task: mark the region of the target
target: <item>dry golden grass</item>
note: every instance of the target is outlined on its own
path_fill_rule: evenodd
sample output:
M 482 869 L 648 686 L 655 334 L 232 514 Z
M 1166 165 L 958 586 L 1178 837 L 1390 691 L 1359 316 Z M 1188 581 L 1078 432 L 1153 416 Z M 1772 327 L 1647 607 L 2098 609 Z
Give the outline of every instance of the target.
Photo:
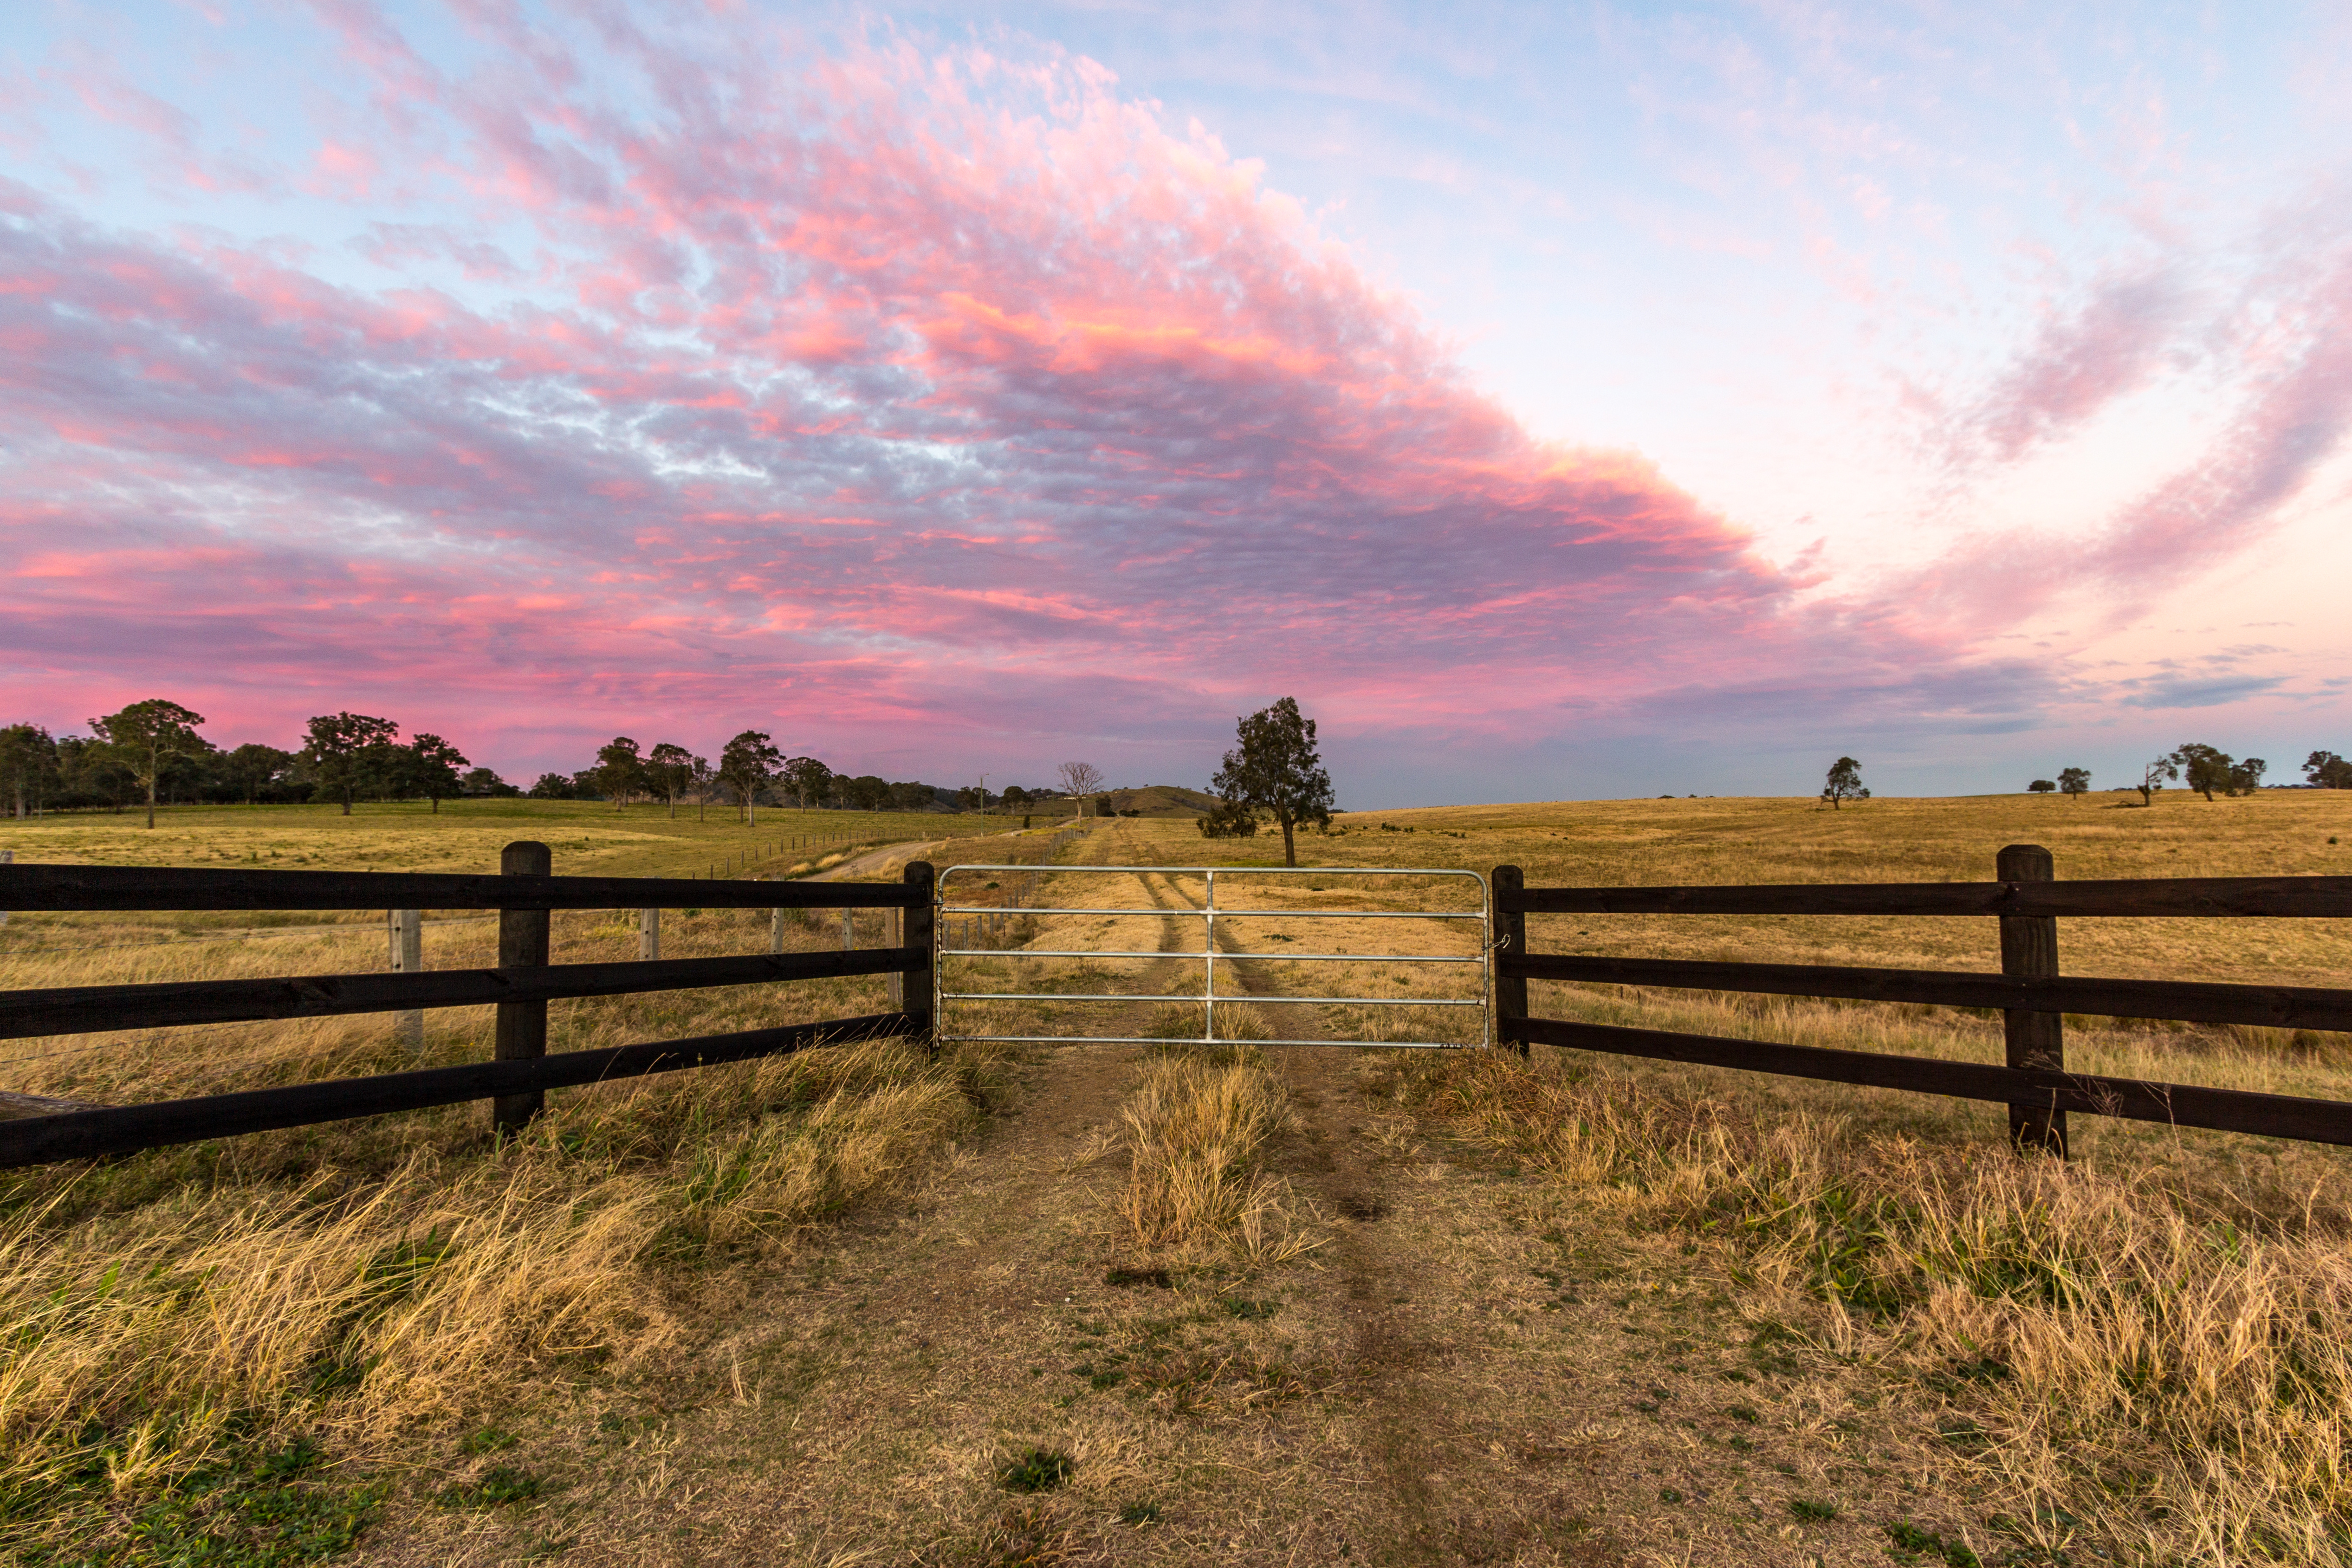
M 1421 1089 L 1484 1139 L 1630 1222 L 1730 1234 L 1741 1243 L 1749 1310 L 1801 1323 L 1824 1350 L 1873 1365 L 1930 1406 L 1952 1402 L 1946 1430 L 1996 1487 L 2012 1541 L 2044 1553 L 2095 1548 L 2137 1563 L 2337 1562 L 2352 1525 L 2352 1478 L 2344 1473 L 2352 1393 L 2352 1268 L 2343 1250 L 2352 1226 L 2341 1181 L 2305 1192 L 2304 1205 L 2255 1213 L 2245 1194 L 2200 1195 L 2156 1165 L 2126 1173 L 1861 1130 L 1824 1107 L 1759 1121 L 1734 1102 L 1559 1052 L 1525 1063 L 1496 1054 L 1418 1065 Z
M 269 1446 L 300 1436 L 325 1441 L 339 1458 L 394 1461 L 403 1431 L 488 1418 L 552 1370 L 608 1365 L 621 1373 L 702 1333 L 696 1280 L 790 1250 L 800 1231 L 897 1183 L 973 1122 L 967 1062 L 940 1064 L 906 1043 L 885 1041 L 569 1095 L 517 1142 L 491 1147 L 459 1112 L 412 1118 L 386 1149 L 359 1146 L 391 1122 L 278 1138 L 281 1145 L 207 1162 L 161 1152 L 83 1174 L 63 1169 L 21 1177 L 0 1242 L 0 1333 L 13 1348 L 0 1379 L 0 1496 L 11 1500 L 4 1538 L 22 1548 L 106 1541 L 129 1527 L 119 1508 L 184 1480 L 227 1444 Z
M 1449 1335 L 1527 1292 L 1504 1262 L 1545 1253 L 1522 1224 L 1692 1271 L 1690 1297 L 1721 1284 L 1760 1342 L 1787 1323 L 1855 1394 L 1856 1445 L 1924 1426 L 1935 1453 L 1891 1460 L 1949 1489 L 1898 1503 L 1884 1469 L 1836 1484 L 1966 1531 L 1987 1562 L 2352 1562 L 2346 1459 L 2352 1172 L 2337 1150 L 2076 1117 L 2074 1167 L 2008 1154 L 1997 1107 L 1577 1054 L 1396 1053 L 1386 1071 L 1423 1120 L 1379 1119 L 1350 1154 L 1352 1110 L 1327 1073 L 1316 1135 L 1297 1132 L 1286 1074 L 1244 1046 L 1213 1054 L 1171 1046 L 1102 1100 L 1128 1167 L 1094 1202 L 1097 1231 L 1199 1271 L 1265 1270 L 1296 1295 L 1261 1335 L 1331 1318 L 1285 1354 L 1391 1366 L 1355 1314 L 1314 1295 L 1326 1268 L 1391 1303 L 1422 1288 L 1410 1268 L 1391 1276 L 1347 1195 L 1428 1194 L 1444 1224 L 1415 1242 L 1447 1258 Z M 723 1330 L 722 1281 L 749 1260 L 793 1257 L 812 1225 L 899 1182 L 968 1125 L 996 1058 L 982 1051 L 939 1064 L 878 1046 L 565 1095 L 529 1140 L 496 1150 L 473 1107 L 16 1177 L 0 1215 L 0 1307 L 18 1337 L 0 1393 L 20 1541 L 116 1531 L 221 1447 L 310 1433 L 385 1470 L 415 1426 L 465 1427 L 559 1372 L 623 1376 Z M 2149 812 L 2091 800 L 1878 801 L 1837 814 L 1791 802 L 1645 802 L 1434 810 L 1349 818 L 1302 853 L 1360 865 L 1526 867 L 1531 883 L 1985 879 L 2002 843 L 2049 844 L 2064 876 L 2340 872 L 2352 802 L 2295 794 L 2208 804 L 2173 794 Z M 25 1046 L 6 1086 L 119 1098 L 402 1065 L 377 1019 Z M 1999 1019 L 1950 1010 L 1539 984 L 1537 1012 L 1773 1040 L 1999 1060 Z M 1993 969 L 1992 921 L 1589 919 L 1537 921 L 1539 949 Z M 1389 1451 L 1350 1426 L 1391 1385 L 1317 1376 L 1299 1427 L 1204 1427 L 1171 1404 L 1166 1431 L 1075 1407 L 1066 1431 L 1091 1502 L 1115 1507 L 1145 1478 L 1268 1472 L 1310 1428 L 1333 1443 L 1313 1473 Z M 2352 966 L 2343 927 L 2326 922 L 2070 921 L 2061 933 L 2070 972 L 2343 985 Z M 2070 1018 L 2069 1060 L 2092 1071 L 2352 1099 L 2339 1039 Z M 561 1006 L 557 1048 L 873 1010 L 877 982 Z M 7 984 L 290 971 L 257 949 L 315 954 L 318 968 L 380 968 L 373 928 L 240 944 L 231 972 L 193 949 L 69 955 L 17 952 Z M 1744 1523 L 1730 1500 L 1770 1486 L 1669 1406 L 1633 1446 L 1655 1463 L 1689 1431 L 1689 1468 L 1724 1504 L 1703 1560 L 1800 1562 L 1810 1525 Z M 1189 879 L 1140 878 L 1118 898 L 1068 897 L 1101 879 L 1062 878 L 1051 900 L 1133 905 L 1136 913 L 1025 920 L 1012 940 L 1042 948 L 1174 944 Z M 1051 990 L 1180 990 L 1157 960 L 1043 963 L 961 960 L 971 976 Z M 1430 976 L 1388 966 L 1261 963 L 1240 972 L 1264 994 L 1430 994 Z M 1115 851 L 1136 864 L 1264 861 L 1266 844 L 1209 845 L 1182 825 L 1125 822 Z M 1390 1024 L 1373 1009 L 1234 1005 L 1235 1035 L 1363 1037 Z M 1454 952 L 1440 921 L 1261 924 L 1246 946 L 1318 931 L 1395 952 Z M 1794 1374 L 1785 1385 L 1791 1489 L 1833 1489 L 1805 1434 L 1844 1441 Z M 759 918 L 705 914 L 665 925 L 665 953 L 760 950 Z M 1509 1404 L 1543 1322 L 1537 1301 L 1471 1359 Z M 1100 1538 L 1075 1510 L 1042 1505 L 1038 1520 L 998 1519 L 1005 1549 Z M 619 921 L 559 917 L 562 955 L 625 956 L 635 933 Z M 427 1060 L 467 1059 L 486 1050 L 487 1014 L 433 1014 Z M 1387 1489 L 1425 1482 L 1423 1410 L 1405 1400 L 1395 1470 L 1370 1468 Z M 1020 1033 L 1108 1008 L 972 1006 L 974 1031 Z M 929 1379 L 927 1281 L 907 1281 L 908 1378 Z M 1681 1516 L 1616 1477 L 1610 1507 L 1666 1532 Z M 1820 1528 L 1875 1561 L 1892 1510 Z M 436 963 L 488 952 L 488 928 L 432 927 Z M 1282 1172 L 1325 1193 L 1341 1220 L 1299 1225 Z M 1198 1020 L 1130 1009 L 1126 1032 L 1175 1038 Z M 814 1452 L 852 1427 L 807 1405 Z M 843 1409 L 928 1388 L 869 1381 Z M 1281 897 L 1355 905 L 1340 881 Z M 1696 1400 L 1704 1365 L 1656 1374 Z M 1137 1367 L 1160 1317 L 1139 1300 Z M 794 929 L 805 946 L 838 941 L 830 921 Z M 1028 1418 L 1045 1431 L 1066 1406 L 1038 1398 Z M 1461 1139 L 1495 1163 L 1492 1199 Z M 908 1474 L 932 1474 L 914 1423 Z
M 1152 1062 L 1120 1110 L 1130 1173 L 1119 1201 L 1119 1214 L 1133 1239 L 1145 1247 L 1196 1256 L 1231 1247 L 1255 1264 L 1285 1263 L 1318 1246 L 1286 1183 L 1262 1169 L 1262 1153 L 1268 1141 L 1294 1123 L 1286 1091 L 1255 1049 L 1177 1047 Z
M 1800 1321 L 1824 1351 L 1874 1366 L 1926 1408 L 1949 1405 L 1956 1447 L 2000 1500 L 1998 1538 L 2035 1562 L 2088 1550 L 2147 1563 L 2352 1562 L 2352 1169 L 2337 1149 L 2075 1116 L 2073 1166 L 2009 1153 L 1998 1107 L 1540 1048 L 1530 1062 L 1484 1053 L 1401 1058 L 1397 1069 L 1426 1105 L 1636 1229 L 1663 1225 L 1738 1240 L 1748 1310 Z M 2210 803 L 2174 795 L 2147 811 L 2114 799 L 1880 802 L 1838 813 L 1789 802 L 1657 802 L 1366 814 L 1304 844 L 1324 863 L 1525 867 L 1530 884 L 1987 879 L 2000 846 L 2027 840 L 2053 847 L 2063 877 L 2346 873 L 2352 801 L 2317 793 Z M 1537 1014 L 1768 1040 L 1998 1062 L 1999 1016 L 1961 1010 L 1538 983 Z M 1999 963 L 1992 921 L 1559 917 L 1531 921 L 1537 950 L 1991 969 Z M 2343 986 L 2352 983 L 2352 943 L 2341 921 L 2084 921 L 2062 923 L 2061 953 L 2070 972 Z M 2084 1071 L 2352 1100 L 2352 1039 L 2319 1034 L 2070 1017 L 2068 1063 Z M 1207 847 L 1154 828 L 1171 858 L 1262 859 L 1255 846 Z M 1401 944 L 1430 936 L 1396 921 L 1381 935 Z
M 972 1126 L 992 1058 L 884 1042 L 551 1094 L 549 1112 L 519 1142 L 493 1143 L 478 1104 L 152 1152 L 122 1160 L 7 1173 L 0 1196 L 0 1542 L 34 1562 L 70 1548 L 135 1563 L 236 1545 L 262 1553 L 275 1526 L 252 1524 L 234 1500 L 311 1485 L 308 1443 L 337 1459 L 396 1465 L 407 1432 L 490 1418 L 555 1369 L 638 1366 L 709 1330 L 698 1302 L 716 1279 L 791 1252 L 806 1228 L 891 1187 Z M 0 1047 L 0 1087 L 115 1103 L 480 1058 L 488 1053 L 489 1008 L 433 1011 L 421 1056 L 397 1044 L 380 1016 L 18 1040 Z M 386 959 L 379 916 L 335 924 L 306 914 L 171 932 L 127 917 L 17 917 L 0 952 L 0 984 L 14 988 L 380 969 Z M 872 1012 L 887 1006 L 880 978 L 557 1003 L 550 1045 L 557 1051 Z M 470 821 L 459 811 L 384 824 L 302 818 L 261 862 L 324 858 L 323 840 L 376 869 L 494 865 L 497 843 L 548 828 L 544 819 Z M 664 956 L 766 951 L 766 911 L 684 910 L 664 921 Z M 43 840 L 18 858 L 109 860 L 173 846 L 100 818 L 37 825 Z M 651 872 L 704 847 L 593 820 L 572 826 L 612 872 Z M 556 962 L 634 956 L 634 910 L 557 915 Z M 427 925 L 427 963 L 454 968 L 494 963 L 495 922 L 453 919 Z M 788 946 L 824 949 L 842 940 L 833 910 L 789 921 Z M 341 1519 L 363 1519 L 376 1493 L 345 1489 Z M 883 941 L 878 916 L 861 911 L 855 940 Z M 221 814 L 264 837 L 269 814 Z

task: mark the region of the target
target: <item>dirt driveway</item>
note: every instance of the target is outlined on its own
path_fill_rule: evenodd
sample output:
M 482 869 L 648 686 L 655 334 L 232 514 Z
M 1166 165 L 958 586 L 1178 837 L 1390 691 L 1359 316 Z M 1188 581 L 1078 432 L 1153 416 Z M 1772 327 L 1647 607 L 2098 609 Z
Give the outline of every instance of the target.
M 1339 1048 L 1268 1050 L 1297 1114 L 1268 1165 L 1287 1181 L 1313 1248 L 1280 1266 L 1251 1267 L 1237 1255 L 1153 1257 L 1129 1241 L 1118 1222 L 1120 1107 L 1153 1047 L 1037 1047 L 975 1140 L 924 1175 L 909 1198 L 818 1232 L 798 1257 L 711 1305 L 710 1330 L 657 1385 L 583 1383 L 557 1436 L 517 1456 L 571 1479 L 525 1515 L 436 1523 L 366 1554 L 382 1561 L 489 1563 L 560 1552 L 565 1563 L 1024 1564 L 1050 1563 L 1717 1564 L 1885 1563 L 1884 1529 L 1829 1498 L 1910 1485 L 1873 1446 L 1840 1370 L 1735 1311 L 1721 1261 L 1675 1235 L 1633 1234 L 1584 1197 L 1524 1180 L 1395 1098 L 1396 1054 Z M 929 847 L 894 845 L 833 870 L 869 876 Z M 1111 825 L 1088 858 L 1120 864 L 1122 828 Z

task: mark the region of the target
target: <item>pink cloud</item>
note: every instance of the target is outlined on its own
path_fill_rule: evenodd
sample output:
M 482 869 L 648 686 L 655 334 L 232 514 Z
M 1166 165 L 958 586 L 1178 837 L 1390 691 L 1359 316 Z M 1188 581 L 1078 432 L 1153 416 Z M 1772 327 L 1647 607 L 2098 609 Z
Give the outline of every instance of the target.
M 2169 357 L 2180 353 L 2190 299 L 2179 278 L 2160 268 L 2102 282 L 2074 312 L 2046 321 L 2035 341 L 1966 416 L 1954 437 L 1956 446 L 1998 461 L 2012 460 L 2036 444 L 2068 435 L 2116 400 L 2149 384 Z
M 1222 729 L 1235 709 L 1293 689 L 1363 730 L 1486 734 L 1722 701 L 1754 710 L 1759 691 L 1848 690 L 1891 711 L 1963 660 L 1869 606 L 1791 607 L 1797 583 L 1638 457 L 1543 445 L 1468 385 L 1442 343 L 1209 138 L 1171 133 L 1096 68 L 881 44 L 812 58 L 740 23 L 658 40 L 605 19 L 601 44 L 638 70 L 653 108 L 602 84 L 488 3 L 464 8 L 491 59 L 474 78 L 446 77 L 358 0 L 319 6 L 373 88 L 370 139 L 333 173 L 433 170 L 431 219 L 373 222 L 361 249 L 383 267 L 457 262 L 476 279 L 517 279 L 491 229 L 522 217 L 548 247 L 561 287 L 495 310 L 423 287 L 357 291 L 282 256 L 105 231 L 5 184 L 0 241 L 0 430 L 16 461 L 4 530 L 15 552 L 74 565 L 0 585 L 1 638 L 79 710 L 170 676 L 234 724 L 284 723 L 326 702 L 389 708 L 471 742 L 663 721 L 713 735 L 754 719 L 869 748 L 908 721 L 1044 736 L 1114 732 L 1140 746 Z

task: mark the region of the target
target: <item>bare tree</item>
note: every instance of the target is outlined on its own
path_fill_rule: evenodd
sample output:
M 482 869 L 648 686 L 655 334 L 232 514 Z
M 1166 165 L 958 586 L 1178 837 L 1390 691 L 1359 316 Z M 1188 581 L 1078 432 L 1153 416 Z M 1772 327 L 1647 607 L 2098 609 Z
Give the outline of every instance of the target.
M 1101 772 L 1090 763 L 1080 762 L 1066 762 L 1059 766 L 1058 775 L 1066 793 L 1079 803 L 1079 813 L 1083 816 L 1085 801 L 1104 787 L 1105 779 Z

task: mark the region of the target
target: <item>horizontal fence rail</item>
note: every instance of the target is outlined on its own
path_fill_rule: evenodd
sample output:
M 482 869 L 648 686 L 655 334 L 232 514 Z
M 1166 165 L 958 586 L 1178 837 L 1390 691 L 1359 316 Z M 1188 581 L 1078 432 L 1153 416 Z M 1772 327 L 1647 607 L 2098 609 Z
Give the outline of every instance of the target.
M 1525 889 L 1501 911 L 1528 914 L 1643 914 L 2108 917 L 2235 916 L 2285 918 L 2352 918 L 2352 877 L 2125 879 L 2033 882 L 1874 884 L 1811 884 Z
M 2014 845 L 2000 852 L 1998 880 L 1982 883 L 1528 889 L 1518 867 L 1496 867 L 1497 1039 L 1521 1047 L 1538 1044 L 2007 1103 L 2013 1140 L 2064 1155 L 2070 1110 L 2335 1144 L 2352 1144 L 2352 1103 L 2072 1073 L 2064 1069 L 2063 1026 L 2066 1014 L 2352 1032 L 2352 989 L 2061 975 L 2056 942 L 2059 917 L 2352 918 L 2352 877 L 2237 878 L 2058 881 L 2047 850 Z M 1992 916 L 2000 922 L 2002 973 L 1643 959 L 1531 951 L 1526 917 L 1548 914 L 1850 916 Z M 2001 1011 L 2008 1060 L 2002 1065 L 1799 1046 L 1532 1016 L 1526 986 L 1529 980 L 1948 1005 Z
M 1560 1047 L 1998 1102 L 2037 1102 L 2054 1109 L 2334 1144 L 2352 1144 L 2352 1103 L 1948 1060 L 1769 1043 L 1734 1038 L 1530 1017 L 1518 1026 L 1525 1039 Z
M 894 947 L 793 953 L 427 972 L 339 974 L 27 990 L 0 993 L 0 1038 L 243 1021 L 323 1016 L 589 997 L 899 973 L 919 966 L 927 955 L 914 949 Z
M 1500 959 L 1503 973 L 1531 979 L 1807 996 L 2339 1031 L 2352 1031 L 2352 992 L 2318 988 L 2078 977 L 2030 977 L 1981 973 L 1629 959 L 1561 954 L 1531 954 Z
M 824 1045 L 892 1037 L 914 1031 L 918 1021 L 902 1012 L 789 1026 L 360 1078 L 0 1121 L 0 1168 L 127 1152 L 154 1147 L 594 1083 L 788 1054 Z
M 0 1167 L 15 1167 L 487 1099 L 497 1131 L 516 1131 L 540 1112 L 545 1090 L 731 1062 L 890 1035 L 929 1038 L 933 992 L 932 867 L 915 861 L 898 884 L 556 876 L 546 845 L 517 842 L 505 847 L 500 875 L 0 865 L 0 908 L 20 910 L 388 910 L 394 972 L 37 989 L 0 993 L 0 1039 L 385 1012 L 415 1020 L 425 1008 L 494 1005 L 493 1060 L 129 1106 L 97 1106 L 10 1093 L 9 1104 L 47 1111 L 0 1121 Z M 892 976 L 891 1012 L 593 1050 L 547 1054 L 547 1005 L 553 1000 L 871 975 Z M 665 907 L 776 910 L 770 953 L 661 961 L 657 955 L 658 910 Z M 412 946 L 418 909 L 496 909 L 499 912 L 497 967 L 425 972 Z M 552 910 L 637 910 L 641 915 L 638 962 L 549 963 Z M 784 910 L 842 909 L 842 950 L 782 952 Z M 851 948 L 850 910 L 897 910 L 898 932 L 885 947 Z
M 907 884 L 766 881 L 740 879 L 644 878 L 222 869 L 41 865 L 0 866 L 0 908 L 14 911 L 245 910 L 436 909 L 569 910 L 630 908 L 914 908 L 918 895 Z

